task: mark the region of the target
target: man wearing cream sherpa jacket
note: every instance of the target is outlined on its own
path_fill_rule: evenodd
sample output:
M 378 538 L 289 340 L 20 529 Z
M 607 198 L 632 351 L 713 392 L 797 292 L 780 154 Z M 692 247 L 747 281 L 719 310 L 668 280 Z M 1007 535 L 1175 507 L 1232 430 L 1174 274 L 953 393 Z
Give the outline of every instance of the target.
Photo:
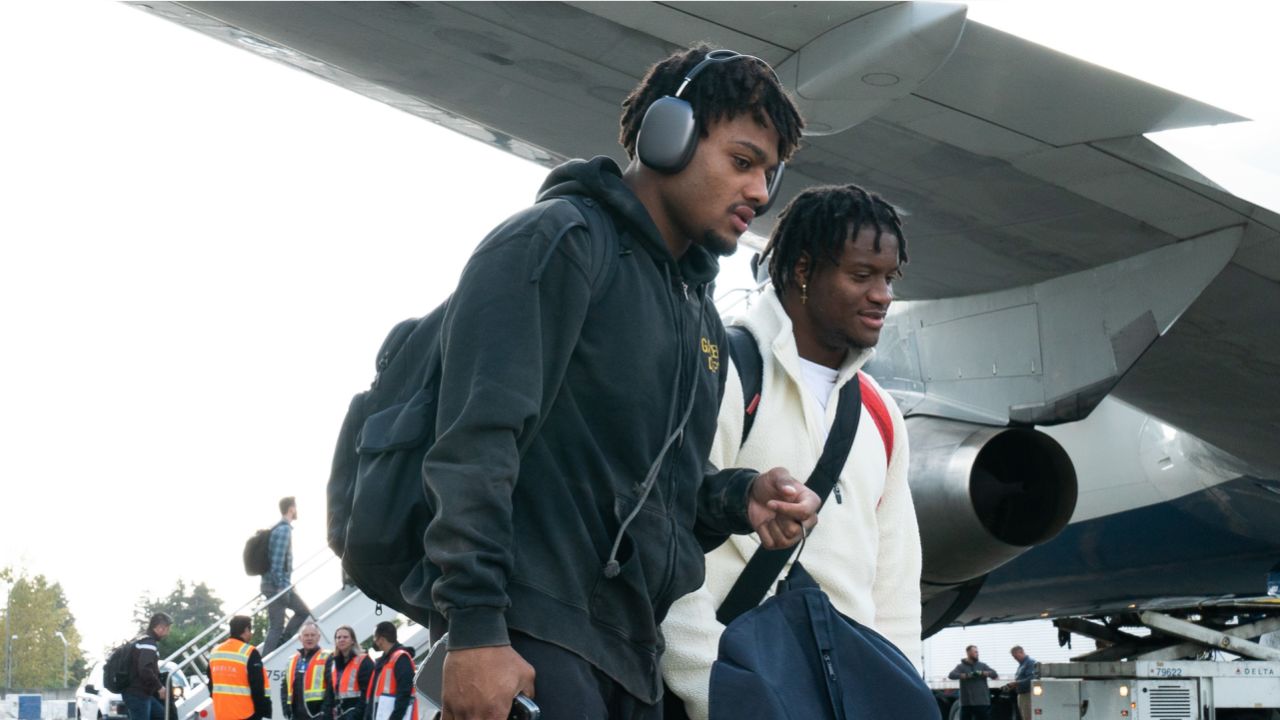
M 765 253 L 773 283 L 739 322 L 754 336 L 763 364 L 761 396 L 747 441 L 743 445 L 744 393 L 736 369 L 730 369 L 710 460 L 719 467 L 788 467 L 797 478 L 807 478 L 820 456 L 834 418 L 839 390 L 870 359 L 906 253 L 899 218 L 885 201 L 852 185 L 807 189 L 784 210 Z M 892 417 L 893 449 L 886 459 L 885 443 L 870 412 L 863 405 L 856 438 L 839 479 L 819 515 L 820 520 L 806 544 L 800 561 L 827 594 L 837 610 L 884 635 L 918 666 L 921 644 L 920 539 L 908 482 L 908 437 L 902 415 L 890 396 L 873 381 Z M 758 546 L 757 536 L 735 536 L 707 555 L 705 585 L 674 603 L 662 626 L 667 645 L 662 668 L 668 690 L 681 698 L 691 719 L 707 719 L 709 678 L 723 628 L 715 613 Z

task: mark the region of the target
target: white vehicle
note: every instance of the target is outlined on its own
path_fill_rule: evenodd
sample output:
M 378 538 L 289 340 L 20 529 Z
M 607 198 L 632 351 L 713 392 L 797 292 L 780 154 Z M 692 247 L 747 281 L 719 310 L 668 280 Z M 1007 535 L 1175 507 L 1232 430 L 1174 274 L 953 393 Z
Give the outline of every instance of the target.
M 76 720 L 128 720 L 128 711 L 121 695 L 105 688 L 103 684 L 103 671 L 104 661 L 97 662 L 76 690 Z M 160 667 L 161 681 L 170 684 L 172 703 L 180 702 L 191 686 L 189 679 L 180 672 L 173 672 L 178 668 L 174 662 L 163 662 Z M 171 707 L 170 716 L 176 718 L 177 714 Z
M 1031 704 L 1034 720 L 1078 720 L 1083 717 L 1122 718 L 1133 720 L 1275 720 L 1280 717 L 1280 663 L 1256 661 L 1215 662 L 1209 661 L 1140 661 L 1136 662 L 1096 662 L 1045 664 L 1041 666 L 1042 679 L 1033 682 Z
M 127 718 L 128 714 L 121 695 L 107 690 L 103 684 L 103 661 L 96 663 L 76 691 L 76 720 L 107 720 Z

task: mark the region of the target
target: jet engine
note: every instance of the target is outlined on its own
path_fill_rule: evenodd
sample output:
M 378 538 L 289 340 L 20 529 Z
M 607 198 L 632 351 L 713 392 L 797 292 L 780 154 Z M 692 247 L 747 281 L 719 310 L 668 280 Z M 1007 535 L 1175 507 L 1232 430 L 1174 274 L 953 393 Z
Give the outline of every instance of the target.
M 923 589 L 953 587 L 981 577 L 1033 547 L 1052 539 L 1067 525 L 1075 509 L 1078 488 L 1075 470 L 1067 452 L 1050 436 L 1030 428 L 990 427 L 917 415 L 907 420 L 911 452 L 909 475 L 923 548 Z

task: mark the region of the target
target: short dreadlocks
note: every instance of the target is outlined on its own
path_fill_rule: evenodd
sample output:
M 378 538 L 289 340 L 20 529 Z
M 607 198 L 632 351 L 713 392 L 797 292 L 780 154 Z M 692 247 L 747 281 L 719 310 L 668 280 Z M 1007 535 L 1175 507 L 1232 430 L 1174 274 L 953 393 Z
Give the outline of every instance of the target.
M 898 238 L 898 258 L 900 265 L 908 262 L 907 239 L 902 230 L 902 222 L 896 210 L 884 199 L 853 184 L 838 186 L 821 186 L 808 188 L 795 197 L 782 211 L 762 255 L 762 261 L 767 261 L 772 282 L 779 296 L 785 295 L 799 258 L 806 254 L 810 257 L 811 268 L 823 261 L 838 266 L 847 240 L 855 239 L 864 227 L 875 228 L 874 250 L 880 252 L 880 237 L 887 232 Z
M 691 104 L 702 137 L 706 137 L 712 122 L 748 113 L 762 126 L 771 125 L 779 134 L 779 160 L 788 160 L 799 144 L 803 122 L 796 107 L 778 82 L 774 72 L 760 61 L 740 59 L 705 67 L 680 96 Z M 630 158 L 634 159 L 636 140 L 644 115 L 654 101 L 676 92 L 687 74 L 715 48 L 699 45 L 674 54 L 651 67 L 641 82 L 624 100 L 619 140 Z

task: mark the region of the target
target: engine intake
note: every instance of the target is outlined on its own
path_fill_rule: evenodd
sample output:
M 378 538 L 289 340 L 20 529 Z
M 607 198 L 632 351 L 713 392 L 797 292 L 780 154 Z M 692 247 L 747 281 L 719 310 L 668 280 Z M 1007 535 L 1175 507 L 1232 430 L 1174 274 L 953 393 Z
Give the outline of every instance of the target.
M 949 587 L 986 574 L 1032 547 L 1052 539 L 1067 525 L 1074 511 L 1077 498 L 1077 478 L 1069 455 L 1054 439 L 1034 429 L 989 427 L 928 417 L 914 417 L 907 420 L 911 448 L 910 479 L 923 548 L 923 583 Z

